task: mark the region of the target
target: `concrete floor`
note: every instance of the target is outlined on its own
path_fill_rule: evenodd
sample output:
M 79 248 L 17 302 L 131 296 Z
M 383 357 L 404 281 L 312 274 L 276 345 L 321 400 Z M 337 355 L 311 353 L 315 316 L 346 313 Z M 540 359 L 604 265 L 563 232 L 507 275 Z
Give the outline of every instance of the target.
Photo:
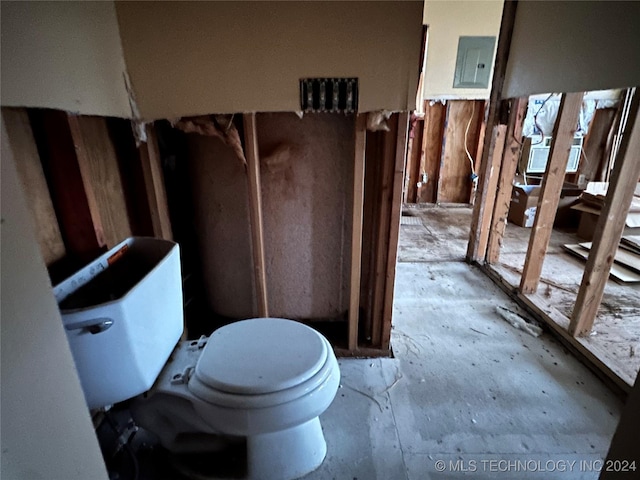
M 395 358 L 368 360 L 342 359 L 340 363 L 343 379 L 337 397 L 322 419 L 328 446 L 328 455 L 323 465 L 305 479 L 447 479 L 467 476 L 472 478 L 547 479 L 595 479 L 599 475 L 594 469 L 605 456 L 623 404 L 600 381 L 547 333 L 535 338 L 513 327 L 496 315 L 495 306 L 500 305 L 517 311 L 516 305 L 484 275 L 475 268 L 455 259 L 463 258 L 466 244 L 459 237 L 465 229 L 452 220 L 442 227 L 450 230 L 450 241 L 435 246 L 450 260 L 440 261 L 423 257 L 416 262 L 403 261 L 421 249 L 414 244 L 418 237 L 429 250 L 429 230 L 440 228 L 434 221 L 419 234 L 416 226 L 402 226 L 401 231 L 400 260 L 398 264 L 392 342 Z
M 308 480 L 414 480 L 471 478 L 488 479 L 597 479 L 598 462 L 605 457 L 623 405 L 595 376 L 547 333 L 535 338 L 509 325 L 494 312 L 497 305 L 517 311 L 517 306 L 481 272 L 461 261 L 466 248 L 468 209 L 447 212 L 434 210 L 424 225 L 402 226 L 400 240 L 400 261 L 397 268 L 392 344 L 395 358 L 371 359 L 340 359 L 342 382 L 335 401 L 321 417 L 329 454 L 320 468 L 304 478 Z M 155 458 L 151 461 L 158 473 L 140 478 L 165 478 L 169 470 Z

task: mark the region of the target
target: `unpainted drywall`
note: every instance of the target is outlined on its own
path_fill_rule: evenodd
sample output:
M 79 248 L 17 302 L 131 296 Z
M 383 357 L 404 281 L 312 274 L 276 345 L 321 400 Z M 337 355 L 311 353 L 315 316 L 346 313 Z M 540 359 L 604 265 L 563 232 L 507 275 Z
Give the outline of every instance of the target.
M 307 114 L 301 119 L 291 113 L 258 114 L 257 127 L 261 167 L 263 217 L 268 296 L 270 315 L 299 319 L 337 319 L 348 310 L 354 147 L 354 117 L 337 114 Z
M 251 318 L 257 314 L 254 286 L 252 249 L 250 223 L 248 204 L 248 186 L 245 168 L 231 147 L 225 145 L 220 138 L 195 134 L 188 134 L 189 162 L 189 170 L 193 195 L 194 217 L 198 240 L 202 269 L 202 275 L 209 306 L 216 314 L 236 319 Z
M 383 109 L 405 110 L 414 108 L 418 77 L 421 42 L 422 1 L 381 2 L 267 2 L 117 2 L 116 7 L 127 66 L 142 118 L 152 119 L 212 113 L 226 113 L 256 111 L 299 111 L 299 79 L 305 77 L 359 77 L 359 111 Z
M 559 92 L 570 92 L 635 86 L 640 85 L 640 65 L 638 47 L 640 43 L 640 2 L 612 2 L 537 1 L 518 3 L 502 98 L 510 98 L 540 93 Z
M 3 2 L 1 4 L 1 20 L 2 40 L 0 45 L 2 62 L 1 77 L 1 105 L 6 106 L 20 106 L 54 108 L 79 113 L 123 117 L 131 117 L 129 97 L 125 83 L 125 66 L 115 10 L 113 2 Z
M 1 478 L 6 479 L 63 479 L 68 480 L 107 479 L 107 474 L 84 398 L 46 270 L 40 253 L 16 170 L 5 127 L 2 120 L 1 156 L 2 160 L 2 224 L 1 228 L 2 258 L 1 280 L 2 290 L 1 359 L 2 378 L 1 401 Z
M 470 0 L 461 1 L 447 0 L 425 0 L 423 23 L 428 26 L 428 40 L 426 54 L 423 87 L 423 99 L 489 99 L 491 84 L 488 89 L 453 88 L 459 36 L 495 36 L 497 49 L 497 39 L 500 28 L 503 4 L 503 0 L 476 1 Z M 493 72 L 493 64 L 490 71 Z

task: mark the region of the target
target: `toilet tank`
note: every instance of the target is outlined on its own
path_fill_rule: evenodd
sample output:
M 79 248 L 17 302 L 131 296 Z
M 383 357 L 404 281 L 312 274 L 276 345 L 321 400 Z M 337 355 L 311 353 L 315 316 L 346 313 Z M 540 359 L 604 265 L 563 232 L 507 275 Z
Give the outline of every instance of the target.
M 133 237 L 125 240 L 55 287 L 54 292 L 85 396 L 89 408 L 98 408 L 126 400 L 146 391 L 152 386 L 181 336 L 183 329 L 183 306 L 179 248 L 175 242 L 152 238 Z

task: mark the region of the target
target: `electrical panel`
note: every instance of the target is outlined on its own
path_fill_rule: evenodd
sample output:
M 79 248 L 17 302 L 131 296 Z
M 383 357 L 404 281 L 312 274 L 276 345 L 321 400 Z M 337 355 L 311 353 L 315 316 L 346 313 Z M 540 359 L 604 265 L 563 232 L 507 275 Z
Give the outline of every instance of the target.
M 461 36 L 459 40 L 453 88 L 488 88 L 489 86 L 491 68 L 493 64 L 493 60 L 496 38 L 493 36 Z

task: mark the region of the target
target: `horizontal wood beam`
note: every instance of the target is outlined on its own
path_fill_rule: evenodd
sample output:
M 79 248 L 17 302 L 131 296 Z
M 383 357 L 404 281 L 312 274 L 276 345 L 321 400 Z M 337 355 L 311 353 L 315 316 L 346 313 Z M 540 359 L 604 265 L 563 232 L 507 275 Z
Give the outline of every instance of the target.
M 520 288 L 523 293 L 534 293 L 537 289 L 557 210 L 564 181 L 570 151 L 575 133 L 584 94 L 582 92 L 562 94 L 560 107 L 554 128 L 551 146 L 545 172 L 542 183 L 535 217 L 520 284 Z
M 593 241 L 572 315 L 569 330 L 570 334 L 574 336 L 589 334 L 596 317 L 602 298 L 604 290 L 624 228 L 626 219 L 640 175 L 640 115 L 639 110 L 640 96 L 636 93 L 633 100 L 627 125 L 617 157 L 604 204 L 595 229 Z

